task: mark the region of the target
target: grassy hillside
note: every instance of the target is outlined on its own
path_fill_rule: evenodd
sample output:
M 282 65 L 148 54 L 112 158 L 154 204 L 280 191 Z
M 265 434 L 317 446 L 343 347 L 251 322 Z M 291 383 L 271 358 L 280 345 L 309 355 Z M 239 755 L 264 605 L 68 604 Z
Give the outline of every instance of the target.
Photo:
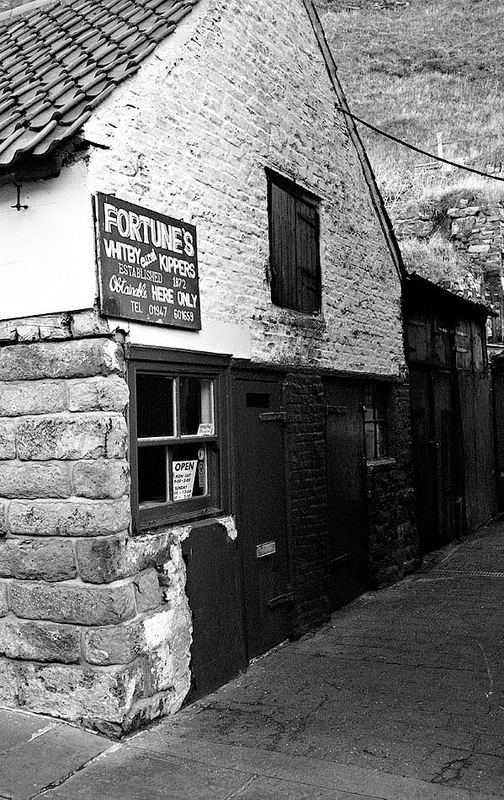
M 485 170 L 504 160 L 504 77 L 502 39 L 504 27 L 504 4 L 490 0 L 382 0 L 318 0 L 319 10 L 351 108 L 356 114 L 389 132 L 429 151 L 436 152 L 437 132 L 442 134 L 445 156 Z M 462 172 L 425 171 L 421 166 L 427 159 L 386 140 L 359 126 L 385 198 L 393 214 L 406 203 L 443 195 L 467 184 L 476 192 L 496 198 L 504 197 L 504 184 L 464 177 Z

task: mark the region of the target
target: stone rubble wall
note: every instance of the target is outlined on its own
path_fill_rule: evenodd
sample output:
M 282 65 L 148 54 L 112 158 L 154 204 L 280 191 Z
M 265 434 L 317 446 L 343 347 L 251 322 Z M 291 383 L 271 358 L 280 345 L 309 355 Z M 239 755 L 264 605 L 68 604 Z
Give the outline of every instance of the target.
M 503 258 L 504 244 L 504 205 L 499 202 L 477 202 L 472 194 L 459 198 L 453 206 L 447 209 L 445 219 L 440 220 L 438 209 L 434 203 L 431 208 L 398 218 L 394 223 L 399 239 L 414 238 L 428 240 L 437 230 L 442 230 L 444 236 L 452 245 L 479 283 L 480 289 L 475 299 L 485 300 L 491 304 L 499 316 L 490 322 L 491 331 L 489 342 L 494 343 L 502 342 L 504 306 L 502 277 L 504 276 Z
M 191 617 L 184 590 L 185 574 L 180 544 L 189 531 L 174 529 L 132 538 L 126 413 L 128 397 L 122 346 L 91 311 L 0 323 L 0 704 L 63 717 L 114 735 L 179 707 L 189 688 Z

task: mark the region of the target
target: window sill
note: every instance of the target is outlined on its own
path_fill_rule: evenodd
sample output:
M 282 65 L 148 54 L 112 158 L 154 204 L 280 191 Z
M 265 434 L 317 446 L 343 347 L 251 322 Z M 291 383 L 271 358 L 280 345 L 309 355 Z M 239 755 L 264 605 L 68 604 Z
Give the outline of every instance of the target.
M 395 459 L 391 457 L 384 457 L 384 458 L 369 460 L 367 462 L 367 468 L 370 470 L 382 469 L 391 468 L 397 465 L 397 463 Z
M 192 511 L 182 511 L 166 516 L 159 517 L 149 516 L 149 510 L 145 509 L 140 510 L 138 516 L 136 526 L 136 533 L 143 534 L 150 530 L 162 528 L 168 528 L 179 525 L 190 524 L 216 516 L 223 516 L 225 512 L 221 508 L 215 507 L 209 507 Z
M 286 324 L 293 325 L 302 328 L 317 330 L 325 330 L 326 324 L 322 311 L 310 312 L 305 312 L 274 304 L 272 305 L 282 316 L 279 320 Z

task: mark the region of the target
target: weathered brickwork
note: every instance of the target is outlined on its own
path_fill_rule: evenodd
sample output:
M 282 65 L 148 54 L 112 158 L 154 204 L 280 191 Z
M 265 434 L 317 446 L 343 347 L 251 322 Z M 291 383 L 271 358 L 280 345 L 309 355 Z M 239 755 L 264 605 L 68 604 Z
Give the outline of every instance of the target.
M 368 485 L 370 522 L 369 531 L 369 566 L 370 578 L 375 586 L 384 586 L 397 580 L 413 569 L 418 563 L 419 548 L 415 517 L 415 507 L 413 489 L 413 475 L 410 416 L 409 386 L 406 382 L 390 386 L 390 401 L 387 411 L 388 447 L 389 457 L 381 462 L 371 462 L 368 466 Z
M 90 164 L 90 189 L 104 191 L 197 225 L 203 324 L 213 320 L 237 323 L 251 329 L 253 361 L 398 375 L 404 357 L 402 349 L 399 282 L 342 116 L 335 108 L 335 97 L 302 0 L 215 0 L 198 4 L 177 33 L 161 44 L 135 77 L 120 87 L 98 108 L 89 125 L 89 138 L 107 146 L 92 153 Z M 267 190 L 265 166 L 280 171 L 321 198 L 321 247 L 323 290 L 323 313 L 312 318 L 270 304 Z
M 184 569 L 179 547 L 186 529 L 132 537 L 126 413 L 129 393 L 125 377 L 123 351 L 94 312 L 0 323 L 0 440 L 0 703 L 79 721 L 114 735 L 179 707 L 188 690 L 191 635 L 191 616 L 184 593 Z
M 290 506 L 289 511 L 295 569 L 295 591 L 296 603 L 293 622 L 294 634 L 299 635 L 326 620 L 329 614 L 328 585 L 328 566 L 329 562 L 328 543 L 326 472 L 325 405 L 322 382 L 319 376 L 292 373 L 287 375 L 284 384 L 284 400 L 287 413 L 287 454 Z

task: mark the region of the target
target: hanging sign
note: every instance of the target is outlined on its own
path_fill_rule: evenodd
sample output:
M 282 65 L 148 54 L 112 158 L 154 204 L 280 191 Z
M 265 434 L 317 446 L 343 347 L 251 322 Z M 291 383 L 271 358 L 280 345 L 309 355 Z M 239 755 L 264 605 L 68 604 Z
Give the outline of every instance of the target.
M 201 329 L 196 230 L 194 226 L 108 195 L 98 193 L 95 198 L 100 295 L 100 311 L 108 316 L 195 330 Z
M 190 460 L 188 461 L 173 461 L 173 501 L 192 498 L 194 482 L 198 460 Z

